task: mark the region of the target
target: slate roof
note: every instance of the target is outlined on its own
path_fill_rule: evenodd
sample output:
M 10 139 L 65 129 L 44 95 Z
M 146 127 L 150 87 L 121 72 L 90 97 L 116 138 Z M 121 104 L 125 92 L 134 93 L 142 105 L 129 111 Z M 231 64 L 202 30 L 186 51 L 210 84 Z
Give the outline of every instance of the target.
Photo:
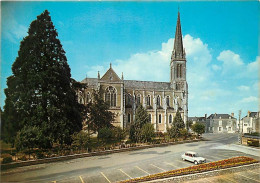
M 254 117 L 252 118 L 257 117 L 257 112 L 250 112 L 249 117 Z M 243 119 L 249 116 L 247 116 L 246 114 L 246 116 L 241 119 Z
M 97 86 L 98 84 L 98 79 L 96 78 L 86 78 L 80 82 L 85 83 L 87 83 L 89 87 L 90 86 Z
M 232 120 L 233 119 L 237 119 L 228 114 L 212 114 L 206 119 L 211 119 L 212 116 L 212 119 L 219 119 L 221 116 L 221 119 L 229 119 L 230 116 Z
M 125 88 L 129 88 L 144 89 L 154 89 L 161 90 L 159 89 L 164 90 L 169 90 L 171 89 L 170 84 L 170 82 L 161 82 L 145 81 L 129 80 L 124 80 L 124 82 Z
M 129 80 L 123 80 L 125 88 L 145 89 L 149 89 L 164 90 L 171 90 L 170 83 L 171 82 L 159 82 L 147 81 Z M 97 86 L 98 82 L 98 79 L 96 78 L 86 78 L 80 82 L 84 83 L 88 83 L 88 86 Z

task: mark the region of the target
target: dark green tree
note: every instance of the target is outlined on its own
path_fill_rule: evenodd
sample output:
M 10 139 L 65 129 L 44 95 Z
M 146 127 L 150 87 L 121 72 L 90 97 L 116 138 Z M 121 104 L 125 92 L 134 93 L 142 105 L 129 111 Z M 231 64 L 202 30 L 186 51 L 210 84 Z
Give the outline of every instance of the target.
M 172 125 L 172 127 L 168 129 L 168 133 L 171 138 L 177 138 L 181 136 L 181 131 L 185 126 L 184 122 L 179 111 L 177 111 L 176 116 L 174 118 Z
M 36 127 L 40 129 L 40 134 L 50 141 L 44 144 L 49 144 L 49 148 L 55 142 L 62 144 L 71 144 L 71 135 L 75 132 L 80 131 L 82 127 L 81 118 L 76 99 L 76 94 L 72 87 L 72 83 L 70 70 L 65 53 L 58 38 L 58 34 L 52 22 L 48 11 L 46 10 L 36 18 L 30 25 L 27 36 L 21 41 L 20 48 L 18 52 L 18 56 L 12 66 L 13 75 L 7 79 L 7 87 L 5 90 L 6 97 L 4 111 L 4 117 L 7 133 L 11 133 L 14 138 L 18 131 L 22 130 L 24 126 L 31 127 Z M 11 143 L 14 139 L 8 139 Z
M 204 133 L 205 133 L 205 125 L 201 123 L 196 123 L 192 125 L 192 130 L 196 133 L 197 133 L 198 136 Z
M 149 123 L 149 117 L 147 112 L 143 107 L 142 105 L 139 105 L 136 112 L 135 119 L 134 123 L 132 125 L 131 123 L 130 130 L 130 134 L 129 138 L 133 141 L 136 142 L 140 142 L 142 138 L 141 130 L 144 124 Z
M 88 103 L 87 106 L 87 110 L 88 116 L 86 122 L 87 127 L 89 131 L 90 132 L 94 133 L 98 131 L 99 129 L 107 127 L 107 128 L 111 128 L 112 126 L 112 124 L 111 124 L 114 120 L 114 115 L 113 113 L 109 111 L 109 104 L 103 100 L 102 96 L 101 95 L 102 91 L 100 90 L 98 91 L 93 91 L 93 98 L 92 102 Z
M 87 132 L 81 131 L 77 133 L 74 133 L 72 136 L 73 141 L 72 142 L 72 146 L 75 147 L 80 150 L 85 149 L 87 149 L 90 145 L 91 141 L 90 136 Z
M 98 130 L 98 139 L 101 139 L 102 141 L 107 143 L 108 142 L 112 141 L 113 137 L 113 133 L 112 128 L 104 127 Z
M 147 123 L 143 125 L 141 129 L 141 134 L 143 143 L 144 142 L 151 142 L 152 140 L 155 136 L 155 134 L 156 136 L 154 127 L 151 123 Z

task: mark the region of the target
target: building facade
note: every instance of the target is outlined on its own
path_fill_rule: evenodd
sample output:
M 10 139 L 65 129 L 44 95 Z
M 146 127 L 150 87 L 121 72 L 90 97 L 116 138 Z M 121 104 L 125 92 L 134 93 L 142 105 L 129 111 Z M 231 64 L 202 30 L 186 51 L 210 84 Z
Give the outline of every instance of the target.
M 123 75 L 120 78 L 114 71 L 110 63 L 110 67 L 104 75 L 101 78 L 98 71 L 98 78 L 86 78 L 81 82 L 86 84 L 88 88 L 78 92 L 78 99 L 80 103 L 86 104 L 92 100 L 92 96 L 93 90 L 100 90 L 105 101 L 109 102 L 110 106 L 109 110 L 115 114 L 115 120 L 112 124 L 125 128 L 134 122 L 136 110 L 139 105 L 142 105 L 148 112 L 150 121 L 154 126 L 157 131 L 166 132 L 167 126 L 170 126 L 176 114 L 177 110 L 180 112 L 185 124 L 188 119 L 188 85 L 186 79 L 186 55 L 183 46 L 181 26 L 180 18 L 180 14 L 178 11 L 178 15 L 176 28 L 174 44 L 171 58 L 169 71 L 170 75 L 170 82 L 156 82 L 148 81 L 128 80 L 124 80 Z
M 242 131 L 244 133 L 260 132 L 259 131 L 259 119 L 260 115 L 259 112 L 252 112 L 248 111 L 248 114 L 244 117 L 242 118 L 240 124 L 241 122 L 241 127 L 243 124 Z
M 237 131 L 236 124 L 236 118 L 234 118 L 234 113 L 230 114 L 232 115 L 226 114 L 218 114 L 214 113 L 216 114 L 212 114 L 207 118 L 206 122 L 207 126 L 206 127 L 206 131 L 209 133 L 234 133 Z

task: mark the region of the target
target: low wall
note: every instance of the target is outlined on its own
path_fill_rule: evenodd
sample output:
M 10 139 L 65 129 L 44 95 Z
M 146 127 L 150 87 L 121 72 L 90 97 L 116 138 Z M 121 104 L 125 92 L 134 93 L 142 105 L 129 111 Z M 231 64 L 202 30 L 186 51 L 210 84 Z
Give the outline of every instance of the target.
M 251 136 L 245 135 L 243 136 L 242 137 L 242 144 L 247 145 L 259 146 L 260 142 L 260 138 L 257 136 Z
M 200 173 L 192 174 L 181 176 L 167 178 L 163 179 L 159 179 L 151 181 L 146 181 L 149 182 L 163 183 L 178 182 L 191 181 L 203 178 L 211 177 L 225 174 L 236 173 L 240 171 L 248 170 L 258 168 L 260 167 L 260 163 L 256 163 L 252 164 L 235 167 L 229 168 L 217 170 Z
M 96 152 L 86 153 L 78 154 L 63 156 L 49 158 L 34 160 L 25 161 L 9 163 L 7 164 L 1 164 L 1 169 L 4 170 L 17 167 L 27 166 L 39 164 L 54 162 L 67 160 L 79 158 L 94 156 L 104 155 L 109 154 L 122 152 L 129 151 L 144 149 L 156 147 L 159 147 L 172 145 L 186 143 L 197 142 L 202 140 L 204 139 L 198 139 L 196 140 L 188 140 L 177 142 L 172 142 L 159 144 L 147 145 L 134 147 L 124 148 L 119 149 L 102 151 Z

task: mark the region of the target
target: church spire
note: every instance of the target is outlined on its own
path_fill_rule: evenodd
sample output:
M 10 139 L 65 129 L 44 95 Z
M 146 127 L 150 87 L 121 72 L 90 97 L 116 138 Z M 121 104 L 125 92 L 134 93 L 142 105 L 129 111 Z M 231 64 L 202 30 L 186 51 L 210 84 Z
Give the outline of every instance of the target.
M 183 48 L 182 34 L 181 27 L 180 17 L 180 13 L 178 10 L 178 15 L 176 28 L 174 44 L 174 47 L 172 55 L 172 59 L 185 59 L 185 52 Z

